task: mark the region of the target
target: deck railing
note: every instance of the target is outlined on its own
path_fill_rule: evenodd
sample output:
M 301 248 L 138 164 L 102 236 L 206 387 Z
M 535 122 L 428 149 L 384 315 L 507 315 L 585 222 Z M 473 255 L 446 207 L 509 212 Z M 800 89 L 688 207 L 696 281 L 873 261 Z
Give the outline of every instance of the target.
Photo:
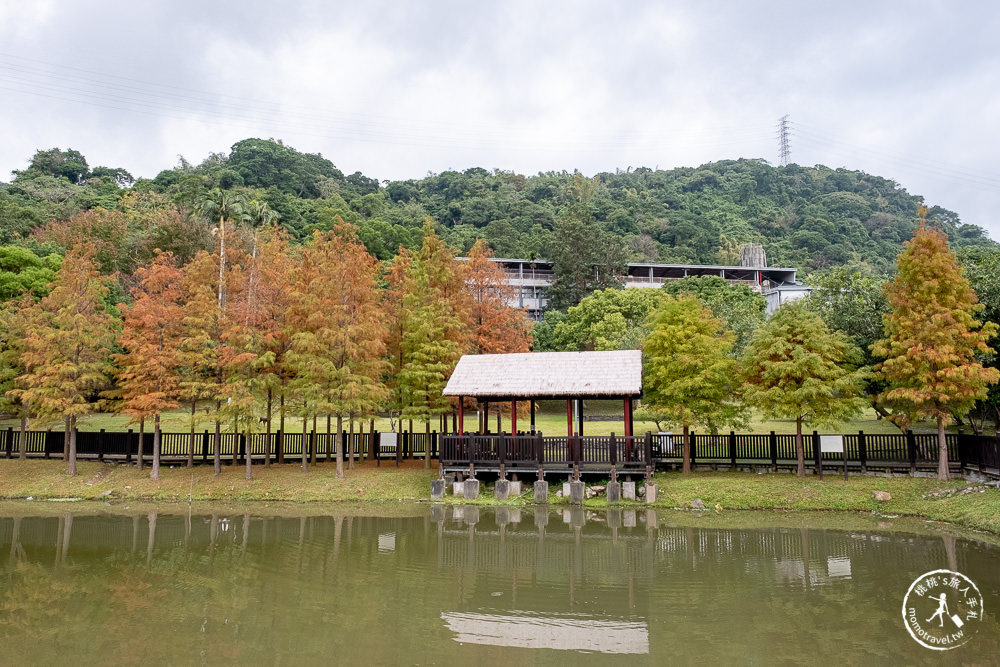
M 680 465 L 684 453 L 681 434 L 646 434 L 634 436 L 568 436 L 550 437 L 537 434 L 445 434 L 403 431 L 390 438 L 370 432 L 343 433 L 345 458 L 352 450 L 357 458 L 382 462 L 424 458 L 429 445 L 431 457 L 448 466 L 459 466 L 527 468 L 559 468 L 608 469 L 612 464 L 621 469 L 643 469 L 648 465 Z M 803 435 L 804 452 L 807 465 L 833 468 L 926 470 L 938 467 L 937 434 L 868 434 L 861 432 L 829 436 L 814 432 Z M 796 465 L 795 438 L 794 434 L 691 433 L 691 460 L 693 465 L 766 466 L 783 469 Z M 266 450 L 272 462 L 297 462 L 305 446 L 308 459 L 327 460 L 335 457 L 336 435 L 323 432 L 287 433 L 273 432 L 266 448 L 267 433 L 256 433 L 247 438 L 239 434 L 221 433 L 220 448 L 223 461 L 244 461 L 248 452 L 255 462 L 263 462 Z M 954 467 L 1000 475 L 1000 437 L 948 433 L 948 461 Z M 118 432 L 77 432 L 77 453 L 81 458 L 112 459 L 133 463 L 138 449 L 139 434 L 133 430 Z M 192 437 L 190 432 L 161 432 L 161 460 L 184 461 L 192 448 L 195 462 L 208 463 L 213 459 L 214 433 L 200 430 Z M 26 449 L 28 457 L 61 458 L 65 438 L 62 431 L 26 431 Z M 11 458 L 18 456 L 19 431 L 9 428 L 0 432 L 0 456 Z M 153 433 L 143 434 L 143 459 L 151 462 Z

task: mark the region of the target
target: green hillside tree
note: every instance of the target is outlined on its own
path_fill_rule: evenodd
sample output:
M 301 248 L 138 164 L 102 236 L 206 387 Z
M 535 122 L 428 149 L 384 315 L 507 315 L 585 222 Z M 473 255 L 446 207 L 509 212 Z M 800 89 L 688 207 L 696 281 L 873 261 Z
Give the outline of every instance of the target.
M 769 418 L 795 419 L 797 474 L 803 477 L 805 470 L 802 425 L 834 425 L 852 418 L 862 410 L 864 402 L 859 398 L 868 371 L 852 367 L 861 354 L 844 334 L 830 330 L 821 318 L 799 301 L 781 306 L 763 326 L 756 331 L 739 362 L 745 403 L 756 408 Z
M 690 429 L 698 424 L 716 428 L 727 425 L 742 425 L 746 424 L 745 411 L 735 398 L 735 361 L 729 353 L 734 337 L 732 332 L 725 330 L 722 322 L 694 296 L 687 295 L 676 298 L 667 297 L 664 303 L 651 317 L 651 331 L 643 346 L 644 388 L 643 406 L 647 413 L 655 419 L 679 425 L 683 430 L 683 472 L 690 473 L 691 466 Z

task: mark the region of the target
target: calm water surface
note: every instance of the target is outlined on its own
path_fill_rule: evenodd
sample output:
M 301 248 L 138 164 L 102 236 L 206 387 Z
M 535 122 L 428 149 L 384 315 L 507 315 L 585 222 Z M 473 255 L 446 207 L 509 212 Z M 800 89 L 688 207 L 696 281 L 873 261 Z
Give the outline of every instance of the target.
M 0 663 L 7 665 L 232 664 L 542 665 L 635 664 L 995 664 L 1000 661 L 1000 549 L 984 541 L 964 538 L 920 523 L 833 515 L 727 514 L 724 518 L 625 510 L 598 512 L 413 506 L 392 517 L 342 515 L 337 507 L 301 516 L 264 516 L 238 513 L 188 514 L 182 506 L 137 514 L 123 508 L 84 509 L 46 505 L 42 512 L 25 505 L 0 505 Z M 972 642 L 942 654 L 918 646 L 903 629 L 902 598 L 917 575 L 939 568 L 957 569 L 972 579 L 983 593 L 986 616 Z

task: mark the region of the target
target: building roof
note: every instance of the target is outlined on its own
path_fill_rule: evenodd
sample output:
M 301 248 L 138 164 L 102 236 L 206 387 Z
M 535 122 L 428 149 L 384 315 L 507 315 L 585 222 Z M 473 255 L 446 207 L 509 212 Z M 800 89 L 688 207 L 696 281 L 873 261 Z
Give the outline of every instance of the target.
M 466 355 L 460 359 L 443 393 L 448 396 L 467 396 L 477 398 L 533 398 L 630 397 L 642 395 L 642 361 L 641 350 L 621 351 L 514 353 L 510 354 Z

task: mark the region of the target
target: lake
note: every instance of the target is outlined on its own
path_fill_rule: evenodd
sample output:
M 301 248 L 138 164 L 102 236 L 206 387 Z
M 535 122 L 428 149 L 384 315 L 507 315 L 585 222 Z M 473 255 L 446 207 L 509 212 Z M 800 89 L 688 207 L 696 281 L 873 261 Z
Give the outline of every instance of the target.
M 888 664 L 995 663 L 1000 655 L 1000 551 L 994 537 L 958 533 L 949 527 L 911 519 L 830 513 L 694 513 L 636 510 L 522 509 L 413 505 L 259 507 L 250 509 L 175 506 L 133 507 L 37 502 L 0 504 L 0 661 L 10 665 L 229 664 L 545 665 L 632 664 Z M 923 648 L 907 633 L 902 613 L 903 598 L 918 575 L 937 569 L 958 570 L 979 587 L 986 615 L 964 626 L 972 638 L 962 647 L 944 653 Z

